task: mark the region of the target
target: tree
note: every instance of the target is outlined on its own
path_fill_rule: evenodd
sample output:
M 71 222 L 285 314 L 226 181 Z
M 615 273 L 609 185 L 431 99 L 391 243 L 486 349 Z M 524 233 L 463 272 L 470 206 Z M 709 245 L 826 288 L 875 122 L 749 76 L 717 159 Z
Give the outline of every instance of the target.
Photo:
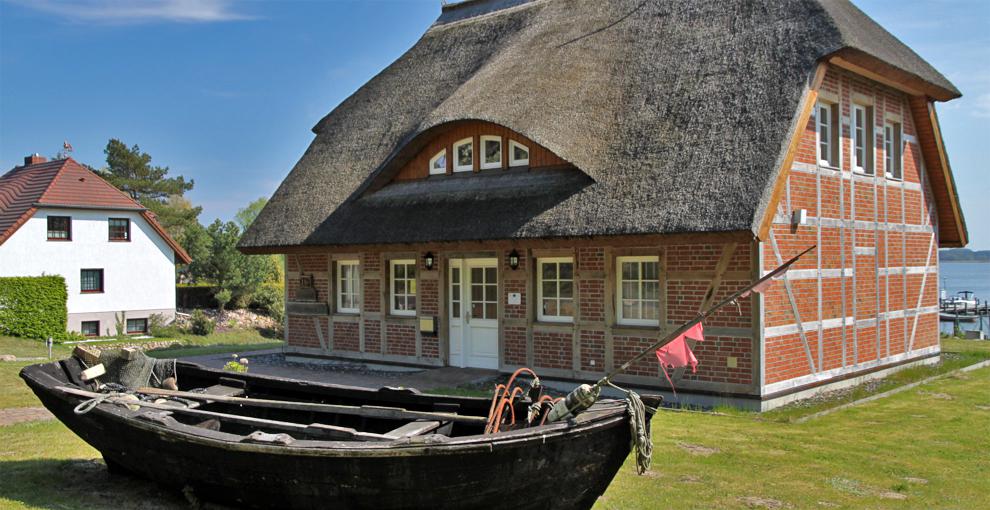
M 245 207 L 241 209 L 236 213 L 235 218 L 242 231 L 246 231 L 247 229 L 253 222 L 267 203 L 267 198 L 262 197 L 250 203 Z
M 173 238 L 180 239 L 184 229 L 197 222 L 202 207 L 193 207 L 191 203 L 183 197 L 185 192 L 193 189 L 194 180 L 186 181 L 183 176 L 167 177 L 170 168 L 151 165 L 151 156 L 141 151 L 137 144 L 129 148 L 119 139 L 110 139 L 105 149 L 107 167 L 100 172 L 102 176 L 119 189 L 129 195 L 158 216 L 160 223 Z
M 229 291 L 231 295 L 230 301 L 236 303 L 245 303 L 250 297 L 265 282 L 277 278 L 279 268 L 271 256 L 250 256 L 242 254 L 236 247 L 240 237 L 240 230 L 236 223 L 229 221 L 225 223 L 218 219 L 205 229 L 209 241 L 207 247 L 208 255 L 193 263 L 190 268 L 193 278 L 209 281 L 216 285 L 218 292 Z

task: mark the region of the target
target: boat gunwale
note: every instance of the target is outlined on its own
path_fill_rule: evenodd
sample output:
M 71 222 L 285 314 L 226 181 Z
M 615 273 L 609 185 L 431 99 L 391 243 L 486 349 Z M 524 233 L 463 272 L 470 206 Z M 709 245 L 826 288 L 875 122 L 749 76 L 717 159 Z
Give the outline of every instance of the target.
M 178 422 L 173 426 L 139 417 L 146 414 L 141 410 L 134 411 L 117 404 L 99 404 L 87 414 L 97 413 L 98 418 L 114 420 L 133 428 L 160 435 L 172 440 L 209 447 L 248 453 L 252 452 L 270 454 L 333 457 L 399 457 L 421 455 L 449 455 L 488 451 L 528 444 L 542 444 L 565 437 L 583 436 L 627 422 L 626 409 L 621 400 L 607 400 L 574 419 L 569 421 L 503 432 L 493 435 L 478 434 L 453 438 L 435 442 L 422 442 L 408 438 L 379 442 L 357 441 L 333 441 L 298 439 L 289 444 L 268 444 L 244 441 L 248 436 L 200 428 Z M 55 387 L 73 383 L 59 380 L 40 368 L 60 361 L 25 366 L 21 371 L 21 377 L 28 381 L 34 391 L 40 389 L 69 406 L 74 407 L 87 399 L 58 391 Z M 277 378 L 283 382 L 298 382 L 292 379 Z M 264 380 L 269 377 L 254 375 L 253 378 Z M 366 392 L 375 392 L 366 388 L 357 388 Z M 95 419 L 80 415 L 80 419 Z M 342 387 L 318 383 L 322 386 Z

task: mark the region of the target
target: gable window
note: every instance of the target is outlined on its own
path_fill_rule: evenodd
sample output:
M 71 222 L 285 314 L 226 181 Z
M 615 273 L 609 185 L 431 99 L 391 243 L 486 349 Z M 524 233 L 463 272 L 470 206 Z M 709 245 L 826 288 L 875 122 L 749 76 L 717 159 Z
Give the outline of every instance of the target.
M 886 123 L 884 127 L 884 167 L 887 178 L 902 180 L 902 132 L 900 123 Z
M 852 166 L 855 171 L 864 174 L 873 175 L 873 119 L 873 108 L 857 104 L 853 106 L 852 127 L 853 144 L 852 159 Z
M 357 260 L 341 260 L 337 262 L 337 300 L 336 298 L 337 310 L 340 313 L 359 313 L 359 282 L 358 269 L 359 265 Z
M 456 172 L 466 172 L 473 171 L 473 138 L 467 138 L 459 141 L 453 145 L 454 161 L 454 165 L 453 170 Z
M 494 169 L 501 168 L 502 164 L 502 138 L 497 136 L 485 135 L 480 138 L 481 142 L 482 152 L 481 169 Z
M 140 318 L 138 319 L 127 319 L 126 324 L 126 334 L 146 334 L 148 329 L 147 318 Z
M 837 105 L 823 102 L 821 102 L 817 105 L 816 116 L 816 126 L 818 146 L 818 159 L 820 165 L 829 167 L 838 168 L 839 164 L 838 149 L 839 145 L 838 140 L 838 110 Z
M 80 276 L 80 288 L 82 293 L 102 293 L 104 290 L 104 278 L 103 269 L 82 269 Z
M 71 241 L 71 217 L 67 216 L 47 216 L 47 240 L 52 241 Z
M 394 315 L 415 316 L 416 312 L 416 260 L 394 260 L 390 262 L 391 279 L 390 284 L 390 312 Z
M 568 257 L 555 258 L 538 258 L 538 320 L 550 322 L 572 322 L 574 317 L 574 284 L 573 280 L 574 266 L 573 259 Z
M 429 175 L 441 175 L 446 174 L 447 160 L 446 149 L 443 149 L 430 159 L 429 166 Z
M 619 324 L 632 325 L 659 326 L 660 298 L 659 278 L 659 258 L 655 256 L 639 256 L 637 257 L 617 257 L 617 301 L 616 310 Z
M 130 241 L 130 220 L 126 218 L 109 218 L 108 222 L 109 230 L 109 241 Z
M 525 166 L 529 165 L 529 148 L 513 140 L 509 140 L 509 153 L 510 155 L 509 166 Z
M 95 337 L 99 335 L 100 323 L 99 321 L 82 321 L 80 329 L 81 334 L 88 337 Z

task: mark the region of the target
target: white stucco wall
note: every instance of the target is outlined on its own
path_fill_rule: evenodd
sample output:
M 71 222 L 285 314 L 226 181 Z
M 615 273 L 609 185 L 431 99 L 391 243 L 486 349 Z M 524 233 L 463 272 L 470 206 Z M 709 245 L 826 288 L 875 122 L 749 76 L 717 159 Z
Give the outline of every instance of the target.
M 88 320 L 85 315 L 105 314 L 122 311 L 138 311 L 127 318 L 146 318 L 150 313 L 175 312 L 175 279 L 174 252 L 138 212 L 126 211 L 105 211 L 45 208 L 38 211 L 0 247 L 0 276 L 35 276 L 43 274 L 58 274 L 65 278 L 68 289 L 69 330 L 76 330 L 80 320 Z M 47 215 L 72 217 L 71 241 L 47 241 L 47 219 Z M 104 269 L 104 292 L 83 294 L 80 290 L 80 270 L 85 269 Z M 131 238 L 130 242 L 108 241 L 108 221 L 110 217 L 131 219 Z M 114 325 L 101 321 L 101 334 Z

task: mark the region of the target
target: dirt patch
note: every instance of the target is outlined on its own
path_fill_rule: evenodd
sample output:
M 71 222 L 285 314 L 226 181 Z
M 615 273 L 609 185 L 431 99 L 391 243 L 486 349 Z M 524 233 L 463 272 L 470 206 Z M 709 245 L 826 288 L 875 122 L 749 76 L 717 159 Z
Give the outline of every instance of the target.
M 902 493 L 891 491 L 882 491 L 877 494 L 880 498 L 884 499 L 901 500 L 905 500 L 908 496 Z
M 698 476 L 692 475 L 682 475 L 678 481 L 682 483 L 702 483 L 702 478 Z
M 826 501 L 819 501 L 817 502 L 818 506 L 829 508 L 835 508 L 840 506 L 838 504 Z
M 17 361 L 17 360 L 16 356 L 9 354 L 0 354 L 0 361 L 6 362 L 10 362 Z
M 702 456 L 709 456 L 720 452 L 719 448 L 707 447 L 702 445 L 698 445 L 680 442 L 678 442 L 677 446 L 693 455 Z
M 927 479 L 915 477 L 904 477 L 903 479 L 907 482 L 912 484 L 925 485 L 929 483 Z
M 789 507 L 790 506 L 781 501 L 773 499 L 754 496 L 744 497 L 738 499 L 741 502 L 749 508 L 760 508 L 777 509 Z
M 864 486 L 859 482 L 855 480 L 838 477 L 833 477 L 828 480 L 829 485 L 836 489 L 849 494 L 860 496 L 866 496 L 872 492 L 869 488 Z
M 986 411 L 990 411 L 990 405 L 975 405 L 976 409 Z
M 21 408 L 16 408 L 0 409 L 0 426 L 6 426 L 24 422 L 49 420 L 54 419 L 53 415 L 43 407 L 25 407 Z
M 953 400 L 954 398 L 950 395 L 946 393 L 919 391 L 919 394 L 933 399 L 944 400 Z
M 650 470 L 649 470 L 644 473 L 641 475 L 647 478 L 654 479 L 664 478 L 664 474 L 658 471 Z

